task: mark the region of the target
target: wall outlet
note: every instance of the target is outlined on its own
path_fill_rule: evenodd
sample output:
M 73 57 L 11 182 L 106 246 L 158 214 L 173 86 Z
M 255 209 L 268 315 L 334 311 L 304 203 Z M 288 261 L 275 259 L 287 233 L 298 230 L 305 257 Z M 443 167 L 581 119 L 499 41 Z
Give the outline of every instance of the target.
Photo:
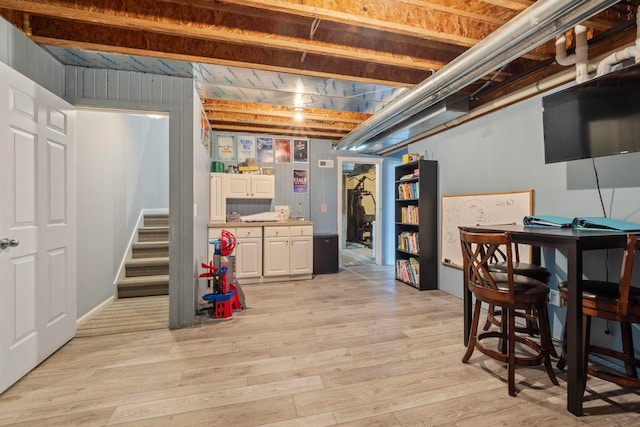
M 560 297 L 559 292 L 558 290 L 550 289 L 550 291 L 548 297 L 548 302 L 552 305 L 558 307 L 562 306 L 561 305 Z

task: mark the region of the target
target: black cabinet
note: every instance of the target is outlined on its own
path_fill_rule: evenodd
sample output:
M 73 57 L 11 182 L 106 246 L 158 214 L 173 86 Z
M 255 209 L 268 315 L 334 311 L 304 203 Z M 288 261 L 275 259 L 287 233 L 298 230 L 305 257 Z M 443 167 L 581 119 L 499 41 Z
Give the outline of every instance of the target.
M 421 290 L 438 289 L 438 248 L 437 244 L 438 222 L 437 214 L 438 198 L 438 166 L 436 161 L 421 160 L 400 165 L 395 168 L 395 223 L 396 245 L 395 255 L 396 263 L 396 279 Z

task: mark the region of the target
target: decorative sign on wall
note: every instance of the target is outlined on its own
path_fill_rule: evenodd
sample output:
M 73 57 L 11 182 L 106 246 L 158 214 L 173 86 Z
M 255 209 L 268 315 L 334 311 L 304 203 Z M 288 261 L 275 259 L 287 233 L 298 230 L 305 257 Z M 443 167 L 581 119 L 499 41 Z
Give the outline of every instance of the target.
M 249 136 L 241 135 L 237 137 L 238 139 L 238 143 L 237 145 L 238 149 L 238 153 L 237 155 L 239 164 L 240 163 L 244 162 L 248 159 L 256 159 L 256 140 L 255 136 Z
M 275 138 L 275 161 L 281 163 L 290 163 L 290 142 L 291 142 L 290 138 Z
M 216 155 L 216 159 L 222 161 L 235 161 L 234 135 L 217 135 L 216 140 L 216 149 L 215 151 Z
M 308 192 L 308 170 L 293 170 L 293 192 L 297 194 L 306 193 Z
M 293 151 L 294 155 L 293 158 L 293 162 L 297 162 L 308 163 L 308 139 L 294 139 L 292 144 L 293 146 Z
M 256 149 L 257 153 L 257 158 L 258 162 L 265 163 L 274 163 L 274 153 L 273 138 L 266 136 L 258 136 L 257 139 Z
M 203 110 L 201 113 L 201 142 L 209 156 L 211 155 L 211 130 L 208 119 L 206 115 Z

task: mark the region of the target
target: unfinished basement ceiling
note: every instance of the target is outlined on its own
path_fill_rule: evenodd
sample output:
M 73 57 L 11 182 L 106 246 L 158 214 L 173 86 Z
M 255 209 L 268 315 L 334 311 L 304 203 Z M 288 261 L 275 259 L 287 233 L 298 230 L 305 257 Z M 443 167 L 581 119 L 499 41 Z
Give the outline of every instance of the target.
M 106 0 L 79 2 L 72 0 L 0 0 L 0 15 L 47 49 L 64 64 L 119 70 L 134 70 L 165 75 L 193 77 L 212 127 L 224 132 L 265 133 L 327 139 L 337 142 L 404 92 L 420 83 L 471 47 L 477 44 L 535 2 L 530 0 L 439 0 L 411 1 L 374 0 L 365 2 L 321 0 L 220 1 L 216 0 L 132 1 Z M 468 98 L 471 110 L 566 69 L 554 63 L 555 49 L 553 41 L 549 41 L 466 86 L 459 93 Z M 596 57 L 632 43 L 635 38 L 635 13 L 640 0 L 622 1 L 587 20 L 590 58 Z M 573 35 L 569 34 L 567 48 L 574 47 Z M 296 120 L 296 109 L 302 109 L 302 120 Z

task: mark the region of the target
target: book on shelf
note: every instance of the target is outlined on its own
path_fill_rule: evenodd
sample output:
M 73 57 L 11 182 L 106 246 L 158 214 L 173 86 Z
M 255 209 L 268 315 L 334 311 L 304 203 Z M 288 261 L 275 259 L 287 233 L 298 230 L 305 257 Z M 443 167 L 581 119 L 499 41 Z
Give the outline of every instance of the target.
M 415 182 L 409 183 L 402 183 L 398 184 L 398 199 L 417 199 L 419 192 L 419 183 Z
M 403 251 L 416 254 L 419 253 L 419 236 L 418 232 L 402 231 L 398 236 L 397 248 Z
M 420 277 L 420 271 L 419 262 L 416 258 L 412 257 L 410 258 L 409 259 L 410 266 L 415 278 L 414 283 L 417 285 L 421 284 L 420 283 L 419 279 Z
M 402 223 L 409 224 L 419 224 L 419 210 L 418 206 L 409 205 L 411 206 L 402 207 L 401 212 L 401 219 Z
M 396 279 L 416 286 L 420 284 L 419 277 L 419 264 L 417 259 L 412 257 L 408 259 L 396 259 Z

